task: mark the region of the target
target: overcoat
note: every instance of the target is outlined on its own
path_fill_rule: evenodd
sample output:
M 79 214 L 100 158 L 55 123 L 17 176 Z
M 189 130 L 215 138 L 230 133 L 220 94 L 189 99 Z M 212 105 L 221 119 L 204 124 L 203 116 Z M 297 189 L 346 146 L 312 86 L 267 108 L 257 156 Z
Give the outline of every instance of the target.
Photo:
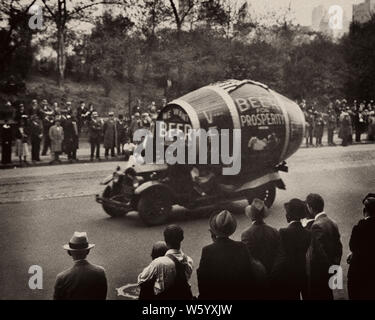
M 116 145 L 117 140 L 116 125 L 116 121 L 111 119 L 110 119 L 105 122 L 103 127 L 104 135 L 104 148 L 109 149 L 114 148 Z
M 53 125 L 49 130 L 49 136 L 51 140 L 51 152 L 62 152 L 62 143 L 64 139 L 64 131 L 62 127 L 62 126 Z

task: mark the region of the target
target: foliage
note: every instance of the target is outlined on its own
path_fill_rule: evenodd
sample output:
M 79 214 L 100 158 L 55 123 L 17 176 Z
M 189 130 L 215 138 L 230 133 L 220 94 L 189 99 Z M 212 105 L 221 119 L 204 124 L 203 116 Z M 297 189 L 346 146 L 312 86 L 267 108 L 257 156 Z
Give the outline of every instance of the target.
M 54 70 L 59 70 L 63 78 L 65 69 L 64 60 L 66 55 L 66 76 L 79 82 L 94 81 L 103 87 L 98 93 L 111 100 L 114 88 L 122 87 L 123 104 L 131 108 L 141 99 L 145 103 L 165 97 L 169 100 L 207 84 L 226 79 L 251 79 L 262 82 L 292 99 L 316 100 L 323 109 L 330 100 L 338 98 L 363 98 L 370 99 L 375 91 L 375 55 L 374 20 L 362 25 L 353 24 L 349 34 L 339 41 L 297 25 L 293 21 L 290 11 L 273 11 L 263 16 L 255 16 L 249 3 L 239 0 L 208 0 L 204 1 L 186 0 L 183 8 L 177 8 L 177 0 L 149 0 L 123 0 L 113 1 L 121 10 L 107 11 L 93 19 L 91 14 L 99 1 L 85 0 L 74 2 L 62 0 L 43 1 L 55 26 L 49 34 L 54 41 L 49 42 L 55 50 L 60 52 L 60 70 L 58 61 Z M 25 54 L 32 55 L 30 34 L 24 35 L 25 30 L 21 28 L 12 30 L 14 37 L 23 39 L 12 55 L 11 66 L 27 72 L 29 67 L 17 66 L 15 58 Z M 90 34 L 82 34 L 71 27 L 70 22 L 78 18 L 91 22 L 93 27 Z M 60 13 L 58 4 L 69 4 L 64 25 L 59 24 Z M 0 38 L 2 47 L 8 30 L 1 29 Z M 62 46 L 73 46 L 73 52 L 68 55 Z M 63 27 L 63 33 L 58 36 L 58 26 Z M 26 58 L 19 62 L 31 64 Z M 110 9 L 112 1 L 106 1 Z
M 343 42 L 343 54 L 349 70 L 348 77 L 346 78 L 345 89 L 349 98 L 356 99 L 374 100 L 375 84 L 375 39 L 374 35 L 375 29 L 375 16 L 373 16 L 371 20 L 366 23 L 362 24 L 355 23 L 351 25 L 350 31 L 348 35 L 344 37 Z

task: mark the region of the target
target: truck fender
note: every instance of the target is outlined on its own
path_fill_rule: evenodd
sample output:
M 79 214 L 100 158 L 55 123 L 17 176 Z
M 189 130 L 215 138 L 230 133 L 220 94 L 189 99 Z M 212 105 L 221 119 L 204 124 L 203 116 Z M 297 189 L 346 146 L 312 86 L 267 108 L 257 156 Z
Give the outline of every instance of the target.
M 158 181 L 149 181 L 140 185 L 140 186 L 135 189 L 134 194 L 138 196 L 142 193 L 146 191 L 154 188 L 158 188 L 165 189 L 165 191 L 173 195 L 174 195 L 174 192 L 166 185 Z

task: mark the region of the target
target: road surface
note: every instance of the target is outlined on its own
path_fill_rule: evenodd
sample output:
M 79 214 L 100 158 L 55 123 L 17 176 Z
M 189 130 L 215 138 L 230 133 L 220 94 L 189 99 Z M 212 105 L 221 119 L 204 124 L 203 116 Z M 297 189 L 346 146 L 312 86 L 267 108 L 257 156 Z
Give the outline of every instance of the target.
M 1 170 L 0 175 L 0 299 L 52 299 L 55 278 L 58 272 L 71 266 L 71 259 L 61 247 L 70 239 L 74 231 L 87 231 L 90 241 L 96 244 L 88 259 L 105 267 L 107 272 L 109 286 L 108 299 L 126 299 L 117 295 L 116 288 L 135 282 L 139 273 L 150 261 L 150 252 L 153 243 L 162 239 L 163 226 L 145 227 L 134 212 L 123 218 L 115 219 L 108 217 L 94 200 L 94 195 L 103 189 L 98 182 L 113 171 L 118 163 L 91 163 L 69 165 Z M 305 198 L 309 192 L 321 193 L 326 203 L 325 211 L 338 223 L 342 237 L 344 252 L 342 262 L 345 278 L 345 289 L 335 291 L 335 298 L 340 299 L 347 299 L 346 282 L 348 243 L 352 227 L 361 217 L 362 210 L 361 201 L 366 193 L 375 190 L 375 144 L 340 147 L 300 149 L 293 157 L 288 160 L 289 173 L 281 173 L 288 190 L 279 190 L 274 206 L 269 211 L 267 223 L 277 228 L 285 226 L 286 222 L 283 204 L 294 197 Z M 202 247 L 211 242 L 208 227 L 209 210 L 202 210 L 192 213 L 177 207 L 170 222 L 181 224 L 185 232 L 185 239 L 182 245 L 182 250 L 193 258 L 195 267 L 198 266 Z M 40 265 L 43 270 L 43 290 L 31 290 L 28 285 L 29 277 L 28 270 L 31 265 Z M 238 220 L 238 228 L 233 238 L 239 240 L 241 232 L 250 223 L 243 213 L 246 202 L 236 202 L 232 207 Z M 193 293 L 197 294 L 196 268 L 191 279 Z

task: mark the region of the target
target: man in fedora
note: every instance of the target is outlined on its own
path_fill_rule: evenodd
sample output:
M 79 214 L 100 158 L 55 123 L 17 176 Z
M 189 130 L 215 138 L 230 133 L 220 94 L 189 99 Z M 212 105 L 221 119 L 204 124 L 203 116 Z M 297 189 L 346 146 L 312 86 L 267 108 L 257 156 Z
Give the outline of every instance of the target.
M 65 244 L 63 247 L 73 259 L 74 263 L 73 267 L 62 272 L 57 275 L 54 292 L 54 300 L 105 300 L 107 293 L 107 282 L 104 268 L 103 267 L 92 264 L 86 260 L 86 258 L 90 251 L 95 245 L 89 243 L 86 232 L 75 232 L 68 244 Z
M 114 118 L 114 113 L 109 111 L 108 115 L 109 117 L 104 124 L 103 127 L 104 140 L 105 158 L 108 159 L 109 153 L 110 150 L 111 152 L 111 157 L 115 157 L 115 147 L 117 143 L 117 124 Z
M 241 242 L 235 241 L 229 238 L 235 231 L 237 226 L 236 220 L 229 211 L 225 210 L 217 214 L 212 215 L 209 222 L 211 236 L 213 243 L 203 248 L 199 268 L 197 271 L 199 294 L 199 299 L 208 300 L 243 300 L 259 298 L 258 294 L 263 291 L 257 281 L 262 281 L 265 277 L 265 270 L 261 265 L 257 265 L 251 257 L 249 252 L 245 244 Z
M 374 273 L 375 265 L 375 253 L 374 249 L 375 237 L 375 193 L 369 193 L 363 200 L 362 202 L 364 206 L 363 211 L 364 218 L 359 221 L 353 228 L 350 239 L 349 246 L 351 254 L 348 258 L 349 267 L 348 274 L 348 287 L 349 299 L 356 300 L 375 300 L 375 277 Z
M 98 119 L 98 112 L 94 111 L 91 116 L 91 120 L 89 123 L 89 132 L 90 154 L 90 159 L 92 162 L 94 158 L 94 154 L 96 154 L 96 159 L 100 161 L 100 144 L 102 136 L 102 125 L 100 121 Z
M 241 240 L 248 248 L 252 257 L 260 261 L 266 269 L 268 275 L 271 272 L 280 246 L 280 241 L 279 232 L 274 228 L 266 224 L 264 221 L 266 214 L 266 208 L 264 203 L 262 200 L 255 198 L 250 206 L 247 206 L 245 210 L 246 216 L 252 220 L 252 224 L 242 232 Z

